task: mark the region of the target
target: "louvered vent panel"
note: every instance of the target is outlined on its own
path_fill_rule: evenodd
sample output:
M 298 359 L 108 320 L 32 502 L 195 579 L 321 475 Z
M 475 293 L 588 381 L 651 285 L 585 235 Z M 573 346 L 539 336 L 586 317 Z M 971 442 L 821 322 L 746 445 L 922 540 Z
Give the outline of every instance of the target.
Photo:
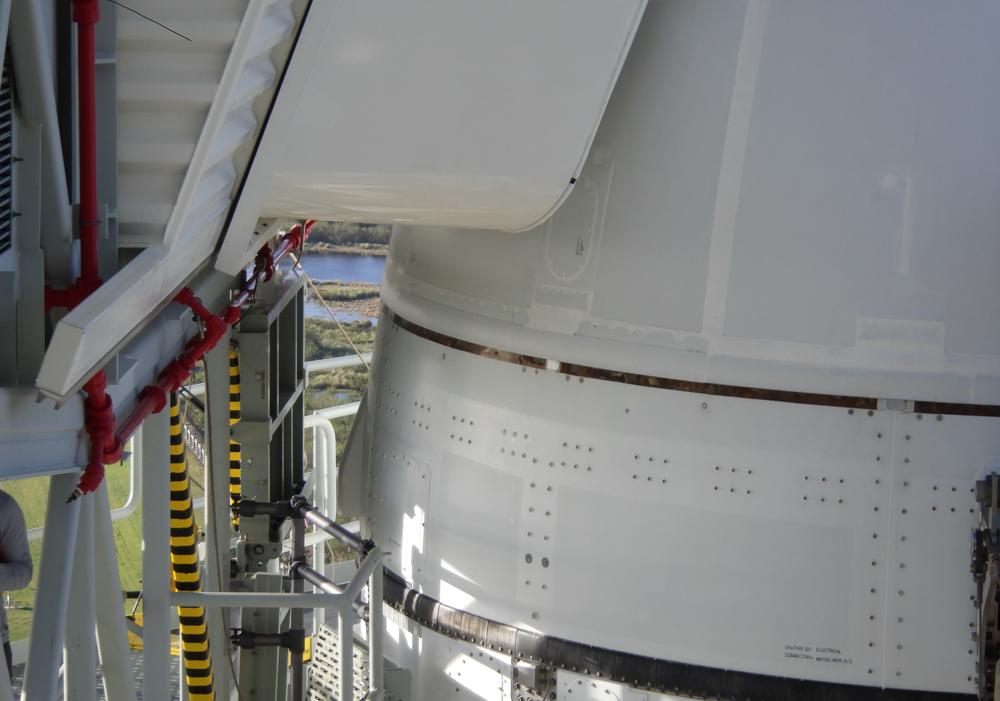
M 8 57 L 4 62 L 2 80 L 0 84 L 0 255 L 12 248 L 12 162 L 12 131 L 13 99 L 10 61 Z

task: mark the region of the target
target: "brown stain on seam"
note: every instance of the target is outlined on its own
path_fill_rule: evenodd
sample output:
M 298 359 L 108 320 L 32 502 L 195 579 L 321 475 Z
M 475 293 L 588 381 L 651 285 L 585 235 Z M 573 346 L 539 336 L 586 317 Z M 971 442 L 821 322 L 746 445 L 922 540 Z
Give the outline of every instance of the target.
M 827 406 L 874 411 L 879 406 L 876 398 L 802 392 L 689 381 L 560 362 L 558 372 L 577 377 L 602 380 L 637 386 L 709 395 L 820 406 Z M 420 326 L 387 309 L 384 316 L 397 326 L 417 336 L 447 347 L 483 357 L 536 369 L 546 369 L 546 359 L 499 349 L 458 339 Z M 913 410 L 917 413 L 985 416 L 1000 416 L 1000 406 L 925 402 L 917 401 Z

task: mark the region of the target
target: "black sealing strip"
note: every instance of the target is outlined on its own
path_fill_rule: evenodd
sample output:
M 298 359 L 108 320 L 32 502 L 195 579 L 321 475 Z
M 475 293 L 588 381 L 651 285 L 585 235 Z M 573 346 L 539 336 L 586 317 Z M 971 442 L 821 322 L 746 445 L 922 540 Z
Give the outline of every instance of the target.
M 882 688 L 779 677 L 707 667 L 653 658 L 597 647 L 528 631 L 447 606 L 410 588 L 399 575 L 386 569 L 384 577 L 384 600 L 411 619 L 443 635 L 499 651 L 518 659 L 525 659 L 639 688 L 699 698 L 751 701 L 923 701 L 970 701 L 974 696 L 965 694 Z
M 710 395 L 865 410 L 872 412 L 877 409 L 877 398 L 811 393 L 689 381 L 560 362 L 558 372 L 577 377 L 603 380 L 638 386 Z M 546 369 L 546 359 L 503 350 L 455 338 L 420 326 L 387 309 L 384 315 L 395 325 L 417 336 L 450 348 L 501 361 L 538 369 Z M 984 405 L 924 402 L 917 401 L 914 407 L 915 413 L 986 416 L 1000 417 L 1000 405 Z

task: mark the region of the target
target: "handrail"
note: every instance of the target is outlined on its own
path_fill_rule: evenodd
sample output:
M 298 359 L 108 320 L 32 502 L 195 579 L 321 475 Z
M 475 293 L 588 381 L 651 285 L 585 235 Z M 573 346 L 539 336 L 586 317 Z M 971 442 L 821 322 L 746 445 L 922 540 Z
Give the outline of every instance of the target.
M 355 354 L 331 357 L 304 362 L 307 379 L 310 372 L 315 372 L 346 368 L 371 362 L 373 353 L 369 352 L 359 356 Z M 203 396 L 205 393 L 205 383 L 194 383 L 188 386 L 188 391 L 195 396 Z
M 129 462 L 129 491 L 125 503 L 120 507 L 111 510 L 111 521 L 118 521 L 129 517 L 135 513 L 139 506 L 142 480 L 141 459 L 138 452 L 131 451 Z M 44 526 L 27 529 L 27 535 L 29 542 L 42 538 L 44 534 Z
M 356 401 L 322 409 L 315 411 L 312 415 L 330 419 L 335 419 L 355 415 L 358 411 L 360 407 L 360 401 Z

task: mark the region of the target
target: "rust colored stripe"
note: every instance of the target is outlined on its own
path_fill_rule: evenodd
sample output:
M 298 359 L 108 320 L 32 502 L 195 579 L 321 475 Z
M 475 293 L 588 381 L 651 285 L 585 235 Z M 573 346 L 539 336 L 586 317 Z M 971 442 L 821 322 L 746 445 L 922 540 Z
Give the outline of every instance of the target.
M 914 412 L 923 414 L 979 416 L 990 417 L 1000 417 L 1000 405 L 966 404 L 916 401 L 914 405 Z
M 878 406 L 876 398 L 802 392 L 689 381 L 560 362 L 558 372 L 577 377 L 603 380 L 638 386 L 710 395 L 810 405 L 839 407 L 874 411 Z M 420 326 L 387 309 L 384 315 L 394 324 L 417 336 L 450 348 L 501 361 L 538 369 L 546 369 L 546 359 L 507 351 L 462 340 Z M 914 411 L 918 413 L 990 416 L 1000 416 L 1000 406 L 920 402 L 916 402 Z

